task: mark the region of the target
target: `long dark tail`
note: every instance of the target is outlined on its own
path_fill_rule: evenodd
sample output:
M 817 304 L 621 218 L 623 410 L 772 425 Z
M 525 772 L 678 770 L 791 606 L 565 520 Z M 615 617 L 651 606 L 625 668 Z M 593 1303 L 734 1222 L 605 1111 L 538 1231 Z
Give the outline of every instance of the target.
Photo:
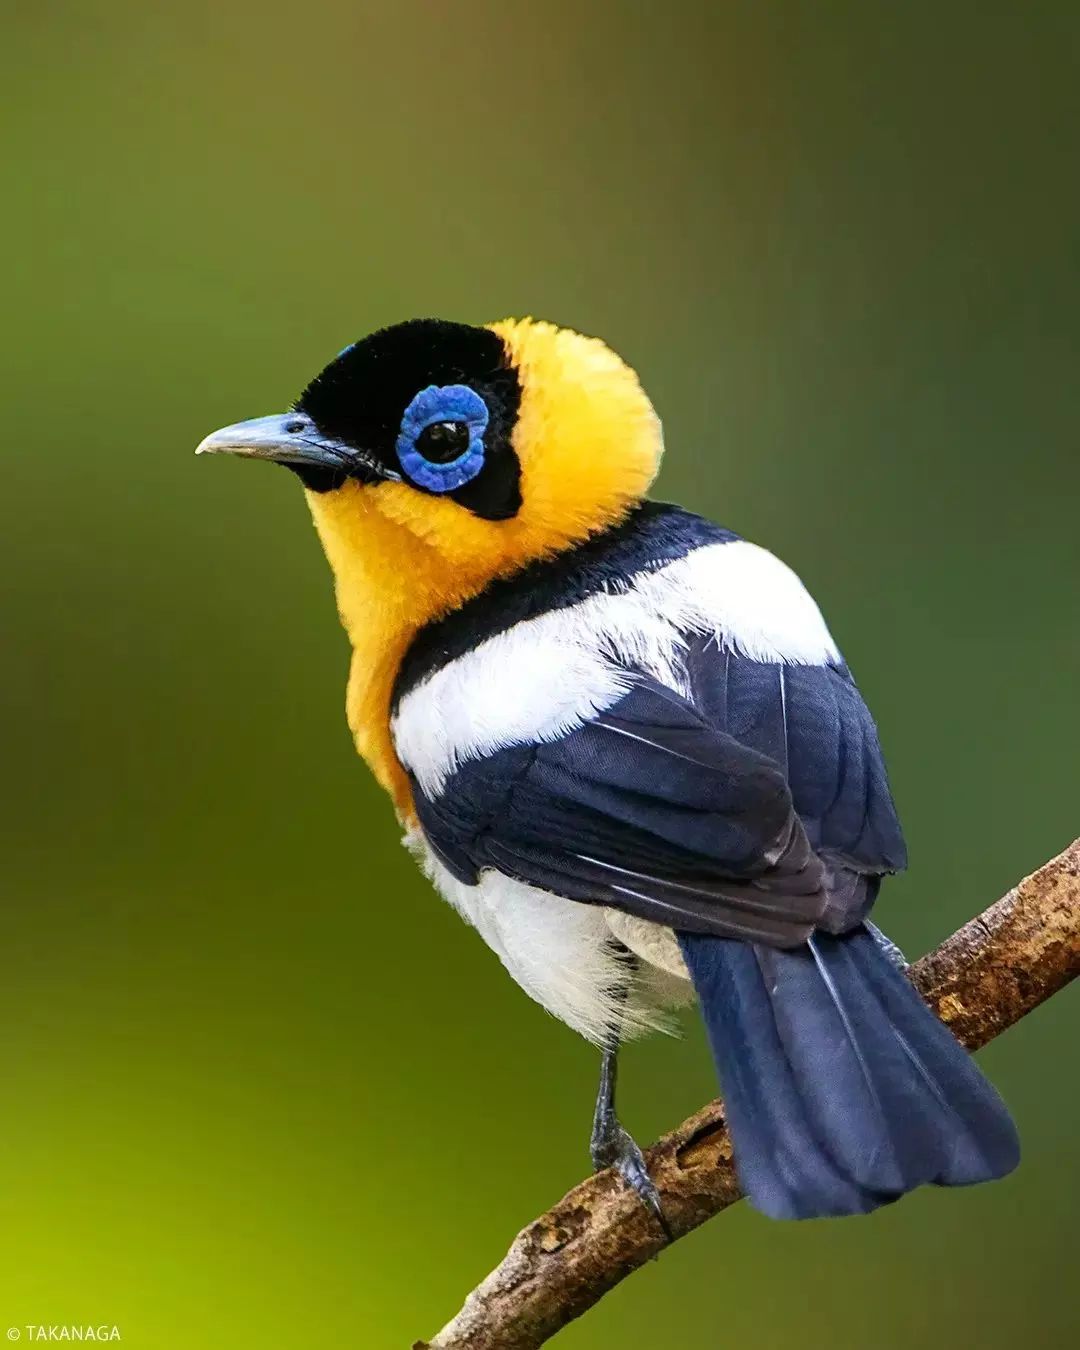
M 1006 1106 L 947 1028 L 935 1017 L 865 927 L 840 937 L 818 934 L 797 950 L 779 950 L 697 934 L 678 935 L 698 995 L 724 1095 L 738 1175 L 751 1204 L 773 1218 L 805 1218 L 868 1212 L 925 1183 L 964 1185 L 1005 1176 L 1019 1162 L 1019 1140 Z

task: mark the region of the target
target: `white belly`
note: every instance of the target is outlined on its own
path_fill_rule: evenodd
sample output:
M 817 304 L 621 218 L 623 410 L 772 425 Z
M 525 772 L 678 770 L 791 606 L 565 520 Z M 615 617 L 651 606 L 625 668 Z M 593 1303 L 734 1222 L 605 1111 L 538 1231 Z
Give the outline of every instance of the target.
M 693 994 L 672 931 L 599 906 L 566 899 L 491 870 L 484 871 L 475 887 L 457 881 L 437 859 L 419 833 L 406 841 L 437 889 L 481 935 L 526 994 L 588 1039 L 600 1045 L 616 1027 L 622 1040 L 656 1029 L 671 1029 L 665 1008 L 689 1001 Z M 628 963 L 616 943 L 623 943 L 640 961 Z

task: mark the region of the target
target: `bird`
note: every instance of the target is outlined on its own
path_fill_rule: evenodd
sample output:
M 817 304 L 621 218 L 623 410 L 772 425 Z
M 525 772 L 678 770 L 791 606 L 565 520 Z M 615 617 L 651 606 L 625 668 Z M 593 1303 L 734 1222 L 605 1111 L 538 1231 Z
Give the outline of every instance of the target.
M 617 1051 L 630 1038 L 671 1027 L 680 1007 L 697 1003 L 720 1083 L 739 1182 L 753 1207 L 774 1219 L 864 1215 L 922 1185 L 965 1185 L 1006 1176 L 1019 1162 L 1018 1135 L 1004 1101 L 904 976 L 902 955 L 868 918 L 884 878 L 906 867 L 906 849 L 874 721 L 818 607 L 794 571 L 768 550 L 686 509 L 648 496 L 664 450 L 661 422 L 635 371 L 601 340 L 531 318 L 480 325 L 419 318 L 380 329 L 346 347 L 314 377 L 288 411 L 235 423 L 204 438 L 197 452 L 275 461 L 299 478 L 334 579 L 338 611 L 352 648 L 346 714 L 357 749 L 391 799 L 407 842 L 433 886 L 481 936 L 528 996 L 600 1049 L 600 1080 L 589 1141 L 594 1168 L 614 1167 L 667 1233 L 667 1217 L 641 1150 L 616 1113 Z

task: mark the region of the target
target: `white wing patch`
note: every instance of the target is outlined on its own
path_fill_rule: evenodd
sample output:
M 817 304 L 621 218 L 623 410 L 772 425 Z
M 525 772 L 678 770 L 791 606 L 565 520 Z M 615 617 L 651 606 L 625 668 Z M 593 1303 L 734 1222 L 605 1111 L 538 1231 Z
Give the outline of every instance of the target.
M 672 689 L 683 690 L 681 659 L 689 635 L 709 636 L 720 646 L 759 661 L 822 665 L 840 657 L 818 608 L 794 572 L 768 551 L 745 541 L 707 545 L 653 572 L 638 574 L 626 592 L 596 594 L 576 604 L 519 623 L 437 670 L 402 699 L 391 728 L 398 756 L 428 797 L 437 797 L 459 765 L 506 747 L 553 740 L 569 733 L 618 701 L 632 684 L 632 668 L 643 670 Z
M 636 588 L 678 628 L 715 637 L 719 645 L 758 661 L 817 666 L 841 658 L 818 607 L 793 570 L 766 549 L 742 540 L 705 546 L 660 570 L 642 577 Z
M 630 676 L 610 660 L 600 659 L 591 635 L 584 630 L 578 633 L 567 609 L 563 625 L 544 624 L 552 615 L 519 625 L 484 642 L 465 655 L 447 664 L 404 697 L 391 725 L 396 751 L 403 765 L 414 773 L 427 796 L 437 797 L 454 771 L 462 764 L 511 745 L 553 740 L 574 730 L 619 700 L 630 687 Z

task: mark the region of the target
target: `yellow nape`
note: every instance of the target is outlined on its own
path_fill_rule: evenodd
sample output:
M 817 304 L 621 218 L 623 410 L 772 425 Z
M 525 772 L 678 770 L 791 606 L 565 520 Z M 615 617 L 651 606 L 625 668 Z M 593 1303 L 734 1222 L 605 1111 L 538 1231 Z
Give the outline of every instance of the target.
M 393 682 L 407 647 L 420 628 L 464 603 L 497 577 L 510 574 L 531 561 L 558 553 L 618 521 L 645 494 L 657 471 L 662 450 L 660 423 L 634 372 L 602 342 L 550 324 L 526 319 L 493 324 L 518 372 L 522 396 L 512 442 L 521 467 L 522 507 L 511 520 L 483 520 L 456 502 L 419 491 L 406 483 L 385 482 L 370 488 L 351 480 L 335 492 L 307 493 L 314 521 L 334 574 L 338 609 L 354 650 L 347 693 L 347 718 L 358 748 L 406 822 L 414 817 L 409 784 L 393 750 L 388 723 Z
M 522 470 L 523 507 L 516 521 L 522 528 L 517 545 L 530 557 L 556 552 L 617 521 L 645 494 L 657 474 L 663 447 L 662 426 L 634 371 L 602 342 L 545 322 L 507 320 L 490 326 L 502 339 L 519 374 L 522 396 L 513 442 Z

